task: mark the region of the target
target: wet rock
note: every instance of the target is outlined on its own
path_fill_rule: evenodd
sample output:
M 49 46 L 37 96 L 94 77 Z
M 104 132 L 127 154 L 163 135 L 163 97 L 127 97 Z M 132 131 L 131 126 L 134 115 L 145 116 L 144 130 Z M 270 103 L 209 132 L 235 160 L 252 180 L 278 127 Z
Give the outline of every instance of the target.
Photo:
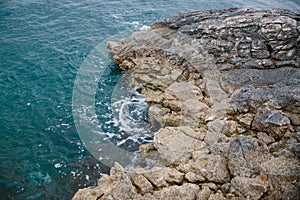
M 267 146 L 265 144 L 250 136 L 239 136 L 231 142 L 229 150 L 228 159 L 228 167 L 232 176 L 251 177 L 260 173 L 260 164 L 268 160 L 272 157 L 269 153 Z

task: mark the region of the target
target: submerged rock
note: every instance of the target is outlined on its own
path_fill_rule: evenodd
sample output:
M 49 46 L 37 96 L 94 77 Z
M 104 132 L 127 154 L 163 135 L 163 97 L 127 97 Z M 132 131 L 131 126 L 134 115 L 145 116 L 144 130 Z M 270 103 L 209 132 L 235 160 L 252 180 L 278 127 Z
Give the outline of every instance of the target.
M 130 81 L 128 87 L 139 88 L 139 92 L 145 95 L 149 110 L 149 123 L 155 132 L 153 144 L 145 144 L 140 147 L 143 159 L 155 153 L 157 166 L 147 166 L 149 169 L 137 168 L 123 169 L 118 163 L 111 170 L 110 176 L 106 175 L 99 180 L 98 186 L 78 190 L 73 199 L 218 199 L 299 199 L 300 173 L 299 148 L 300 138 L 300 14 L 281 9 L 265 10 L 257 10 L 248 7 L 217 10 L 207 10 L 184 13 L 154 23 L 149 30 L 134 33 L 129 37 L 116 42 L 108 42 L 107 46 L 113 54 L 114 63 L 118 64 Z

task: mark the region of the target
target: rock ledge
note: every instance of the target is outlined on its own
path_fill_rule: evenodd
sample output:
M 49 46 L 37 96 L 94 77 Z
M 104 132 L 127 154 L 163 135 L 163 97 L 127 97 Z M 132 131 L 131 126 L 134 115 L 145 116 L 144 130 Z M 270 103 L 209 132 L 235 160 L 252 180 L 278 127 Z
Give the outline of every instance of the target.
M 158 164 L 150 169 L 136 168 L 125 169 L 117 163 L 111 169 L 110 176 L 106 175 L 98 181 L 98 186 L 79 190 L 74 196 L 73 200 L 86 199 L 141 199 L 145 200 L 162 199 L 207 199 L 211 200 L 226 199 L 300 199 L 300 17 L 300 13 L 294 13 L 288 10 L 276 9 L 269 11 L 245 7 L 219 10 L 206 10 L 188 13 L 181 13 L 171 18 L 155 22 L 149 30 L 133 33 L 130 37 L 117 42 L 108 42 L 107 46 L 114 55 L 114 60 L 130 77 L 132 87 L 138 87 L 140 92 L 144 94 L 149 107 L 149 121 L 157 131 L 154 136 L 153 144 L 141 145 L 140 150 L 145 157 L 154 152 L 158 155 Z

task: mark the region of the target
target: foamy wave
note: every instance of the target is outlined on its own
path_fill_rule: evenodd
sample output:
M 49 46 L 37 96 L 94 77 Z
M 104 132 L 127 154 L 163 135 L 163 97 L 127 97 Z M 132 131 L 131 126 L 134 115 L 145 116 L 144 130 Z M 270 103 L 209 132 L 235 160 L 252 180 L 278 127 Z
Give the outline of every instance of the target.
M 136 29 L 141 30 L 142 31 L 147 30 L 151 27 L 150 26 L 142 24 L 141 22 L 137 21 L 133 21 L 131 22 L 124 22 L 124 24 L 132 26 Z
M 113 122 L 115 126 L 119 128 L 119 135 L 121 135 L 121 140 L 118 140 L 117 145 L 118 146 L 125 144 L 129 140 L 135 143 L 139 143 L 150 142 L 149 138 L 152 138 L 152 134 L 150 130 L 149 126 L 147 122 L 147 111 L 148 107 L 145 101 L 145 96 L 144 96 L 136 92 L 130 97 L 124 97 L 123 99 L 116 101 L 112 104 L 112 108 L 114 111 L 114 116 L 111 122 Z M 109 137 L 113 137 L 111 134 Z

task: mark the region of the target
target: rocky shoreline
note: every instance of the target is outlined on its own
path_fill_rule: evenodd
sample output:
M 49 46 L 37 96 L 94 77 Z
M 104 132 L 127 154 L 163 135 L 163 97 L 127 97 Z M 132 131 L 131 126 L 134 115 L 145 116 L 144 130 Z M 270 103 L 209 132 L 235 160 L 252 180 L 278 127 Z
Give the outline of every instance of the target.
M 145 200 L 162 199 L 208 199 L 212 200 L 225 199 L 300 199 L 300 28 L 300 13 L 294 13 L 288 10 L 276 9 L 268 11 L 244 7 L 219 10 L 207 10 L 188 13 L 180 13 L 171 18 L 155 22 L 149 30 L 134 33 L 129 37 L 117 42 L 108 42 L 107 46 L 113 54 L 115 63 L 130 75 L 130 83 L 146 96 L 146 101 L 149 106 L 149 121 L 156 131 L 153 144 L 141 145 L 140 150 L 143 156 L 155 155 L 159 161 L 152 169 L 134 168 L 124 168 L 117 163 L 111 169 L 110 176 L 106 175 L 98 181 L 98 186 L 79 190 L 72 199 L 141 199 Z

